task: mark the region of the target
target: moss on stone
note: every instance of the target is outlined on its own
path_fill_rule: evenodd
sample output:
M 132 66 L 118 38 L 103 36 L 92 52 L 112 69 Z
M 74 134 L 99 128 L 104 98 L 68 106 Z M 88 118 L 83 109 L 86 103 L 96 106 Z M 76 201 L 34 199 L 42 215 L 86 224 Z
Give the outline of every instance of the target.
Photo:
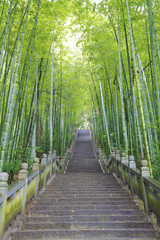
M 26 199 L 27 203 L 33 196 L 35 196 L 36 181 L 36 179 L 35 179 L 30 183 L 28 184 L 27 189 L 27 194 Z
M 8 225 L 15 216 L 21 211 L 22 207 L 22 195 L 23 191 L 22 190 L 17 193 L 16 194 L 15 198 L 12 199 L 7 202 L 5 216 L 5 226 L 9 226 Z

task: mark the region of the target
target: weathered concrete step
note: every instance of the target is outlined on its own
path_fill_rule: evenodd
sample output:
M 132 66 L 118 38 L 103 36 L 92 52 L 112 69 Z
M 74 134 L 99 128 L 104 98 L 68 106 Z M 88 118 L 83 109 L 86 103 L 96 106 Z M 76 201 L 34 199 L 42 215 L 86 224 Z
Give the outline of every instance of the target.
M 65 238 L 65 240 L 159 240 L 159 238 L 154 238 L 156 237 L 152 238 L 145 238 L 147 237 L 143 238 L 133 238 L 135 239 L 131 238 L 126 237 L 128 238 L 120 238 L 118 237 L 119 238 L 112 237 L 114 238 L 108 237 L 107 238 L 101 237 L 95 237 L 97 238 L 93 237 L 89 238 L 91 237 L 82 237 L 84 238 L 78 237 L 77 238 L 75 237 L 71 238 Z M 43 240 L 64 240 L 64 238 L 56 238 L 52 239 L 54 238 L 50 238 L 46 237 L 48 238 L 43 238 Z M 23 240 L 31 240 L 31 238 L 26 238 Z
M 87 173 L 89 174 L 85 173 L 84 174 L 82 173 L 71 173 L 67 172 L 66 174 L 59 174 L 55 176 L 55 179 L 63 179 L 65 178 L 74 179 L 78 178 L 76 179 L 83 179 L 92 178 L 96 180 L 98 179 L 102 180 L 100 179 L 106 179 L 110 181 L 113 179 L 116 180 L 116 179 L 113 175 L 108 173 L 107 175 L 102 173 L 103 172 L 99 173 Z
M 63 186 L 59 187 L 56 185 L 49 185 L 48 187 L 47 185 L 47 190 L 60 191 L 66 190 L 69 191 L 88 191 L 88 192 L 93 190 L 96 191 L 111 191 L 122 190 L 122 187 L 120 185 L 114 186 L 96 186 L 98 185 L 94 186 L 90 186 L 90 187 L 83 185 L 85 186 L 78 186 L 80 187 L 74 186 L 67 186 L 61 185 Z
M 81 173 L 83 174 L 78 173 L 72 174 L 67 172 L 66 174 L 57 174 L 56 176 L 57 180 L 58 178 L 60 179 L 65 177 L 78 178 L 82 178 L 84 176 L 85 178 L 92 177 L 94 178 L 92 179 L 97 179 L 97 177 L 101 177 L 107 179 L 115 179 L 115 177 L 111 174 L 109 173 L 106 175 L 101 172 L 101 173 L 92 174 L 91 172 L 91 174 L 89 173 L 90 174 L 84 173 L 86 174 Z
M 64 205 L 58 206 L 60 205 L 54 205 L 46 206 L 46 204 L 39 204 L 41 205 L 37 205 L 33 207 L 33 209 L 40 210 L 46 210 L 44 209 L 53 210 L 79 210 L 77 209 L 86 210 L 96 210 L 94 209 L 101 210 L 109 210 L 114 209 L 118 210 L 118 209 L 122 210 L 125 209 L 129 210 L 128 209 L 132 210 L 134 209 L 138 210 L 138 207 L 135 205 L 106 205 L 108 204 L 104 205 Z
M 65 175 L 65 173 L 59 180 L 59 177 L 55 177 L 53 181 L 54 184 L 54 182 L 59 183 L 61 183 L 66 180 L 68 182 L 76 181 L 79 182 L 84 182 L 88 183 L 85 181 L 90 180 L 88 181 L 93 181 L 93 183 L 113 183 L 111 184 L 117 183 L 117 181 L 115 177 L 111 178 L 113 177 L 109 178 L 104 177 L 102 176 L 107 176 L 102 173 L 104 175 L 100 176 L 101 175 L 97 176 L 96 175 L 96 173 L 91 173 L 89 174 L 94 174 L 95 176 L 85 177 L 82 171 L 82 173 L 81 173 L 76 173 L 78 174 L 82 174 L 82 177 L 81 178 L 73 177 L 75 178 L 70 178 L 70 177 Z M 71 173 L 69 174 L 73 174 L 75 173 Z M 88 174 L 87 172 L 86 174 Z
M 111 210 L 72 210 L 74 211 L 68 210 L 41 210 L 32 209 L 31 213 L 32 215 L 34 214 L 38 216 L 39 215 L 59 216 L 72 215 L 72 216 L 75 215 L 105 215 L 103 216 L 108 215 L 141 215 L 142 213 L 138 210 L 121 210 L 117 209 Z
M 70 183 L 66 183 L 64 180 L 64 183 L 60 184 L 56 183 L 58 184 L 54 183 L 53 185 L 49 185 L 56 188 L 74 188 L 78 189 L 78 188 L 82 189 L 91 188 L 96 188 L 103 187 L 107 189 L 110 188 L 121 188 L 121 186 L 120 185 L 115 183 L 116 184 L 108 184 L 104 183 L 98 184 L 88 183 L 88 184 L 84 182 L 83 184 L 83 182 L 79 183 L 76 184 L 76 182 Z
M 153 229 L 152 225 L 148 222 L 139 222 L 141 221 L 133 222 L 118 222 L 112 221 L 114 222 L 95 222 L 77 223 L 71 222 L 73 223 L 64 222 L 60 223 L 44 222 L 37 223 L 33 222 L 26 223 L 24 224 L 22 229 L 33 230 L 39 230 L 54 229 L 58 230 L 59 229 L 69 229 L 74 230 L 79 229 L 77 230 L 84 229 L 125 229 L 129 229 L 127 228 L 136 229 Z
M 78 193 L 80 192 L 75 193 L 71 192 L 70 193 L 66 192 L 68 193 L 58 192 L 60 193 L 50 192 L 46 191 L 45 194 L 45 196 L 58 197 L 56 196 L 72 197 L 83 197 L 81 196 L 88 197 L 104 197 L 109 195 L 110 197 L 110 195 L 114 196 L 112 195 L 119 196 L 124 195 L 128 197 L 129 196 L 130 198 L 130 195 L 126 192 L 123 191 L 119 192 L 120 191 L 116 192 L 112 192 L 114 191 L 99 193 L 100 192 L 90 193 L 88 191 L 88 195 L 86 191 L 86 193 Z
M 96 189 L 98 190 L 93 189 L 95 190 L 87 190 L 89 189 L 81 190 L 81 191 L 77 189 L 77 191 L 73 190 L 65 189 L 64 190 L 60 189 L 55 190 L 53 187 L 53 189 L 49 189 L 47 188 L 46 192 L 44 193 L 48 195 L 49 194 L 61 194 L 66 195 L 66 194 L 68 195 L 73 194 L 71 195 L 78 194 L 85 195 L 89 195 L 90 192 L 92 195 L 96 194 L 100 195 L 98 194 L 102 195 L 103 194 L 116 193 L 114 194 L 124 193 L 124 190 L 122 189 L 111 189 L 105 190 L 107 189 L 101 190 Z
M 145 221 L 148 219 L 143 215 L 121 215 L 123 216 L 118 215 L 110 216 L 112 215 L 103 216 L 101 215 L 97 216 L 85 215 L 87 214 L 80 216 L 72 215 L 74 216 L 51 216 L 31 217 L 25 218 L 25 222 L 57 222 L 72 222 L 76 223 L 83 222 L 101 222 L 118 221 L 139 221 Z
M 90 173 L 94 173 L 95 171 L 95 174 L 98 170 L 97 169 L 97 165 L 94 170 L 93 165 L 91 170 L 89 167 L 87 171 L 86 167 L 82 168 L 79 164 L 79 168 L 77 165 L 76 167 L 72 169 L 68 168 L 68 170 L 71 174 L 73 172 L 82 173 L 80 172 L 85 173 L 83 172 Z M 99 173 L 101 171 L 99 168 Z
M 123 229 L 119 230 L 115 229 L 100 230 L 88 229 L 86 230 L 48 230 L 44 231 L 34 230 L 26 231 L 28 230 L 20 231 L 15 233 L 13 238 L 14 240 L 19 239 L 45 239 L 51 238 L 51 236 L 53 240 L 56 237 L 62 238 L 82 237 L 103 237 L 107 238 L 108 237 L 112 237 L 121 238 L 126 237 L 134 239 L 135 238 L 146 237 L 150 238 L 149 237 L 153 238 L 156 237 L 156 234 L 154 230 L 150 229 L 136 229 L 138 230 L 132 229 Z
M 55 176 L 55 181 L 56 179 L 60 180 L 65 178 L 66 179 L 83 179 L 81 180 L 85 179 L 89 179 L 93 178 L 91 179 L 98 181 L 96 180 L 100 180 L 100 181 L 104 179 L 106 180 L 106 179 L 110 181 L 113 179 L 115 180 L 116 179 L 112 174 L 108 174 L 106 175 L 101 172 L 102 173 L 87 173 L 89 174 L 85 173 L 86 174 L 80 173 L 82 174 L 78 173 L 68 173 L 68 172 L 65 174 L 59 174 Z
M 117 205 L 117 204 L 121 205 L 125 204 L 134 203 L 130 200 L 125 199 L 121 199 L 115 200 L 117 199 L 113 199 L 105 200 L 107 199 L 101 200 L 99 200 L 81 201 L 78 200 L 74 201 L 63 200 L 59 201 L 55 201 L 55 199 L 47 199 L 41 200 L 40 198 L 37 203 L 39 204 L 44 203 L 42 204 L 52 205 L 50 206 L 56 205 L 57 207 L 57 203 L 59 205 L 87 205 L 85 204 L 93 205 L 97 205 L 101 204 L 99 205 L 110 204 L 112 201 L 112 205 Z
M 87 173 L 89 174 L 85 173 L 86 174 L 82 173 L 68 173 L 68 172 L 65 174 L 59 174 L 55 176 L 55 179 L 59 179 L 60 180 L 65 178 L 68 179 L 66 178 L 71 179 L 86 179 L 90 178 L 89 179 L 93 178 L 93 180 L 100 180 L 100 181 L 104 179 L 108 179 L 110 182 L 113 178 L 114 180 L 116 179 L 112 174 L 108 174 L 106 175 L 101 172 L 102 173 L 97 172 L 99 173 Z
M 52 185 L 55 185 L 53 184 L 58 185 L 56 184 L 60 185 L 67 184 L 65 185 L 71 184 L 75 184 L 76 186 L 75 182 L 76 183 L 80 185 L 81 183 L 85 183 L 87 185 L 95 185 L 96 187 L 96 184 L 105 184 L 105 186 L 114 185 L 119 185 L 116 179 L 103 179 L 97 180 L 99 179 L 85 178 L 87 179 L 83 178 L 78 180 L 75 178 L 76 179 L 71 179 L 67 178 L 69 179 L 63 178 L 65 179 L 61 179 L 60 182 L 58 179 L 54 179 L 52 182 Z
M 75 201 L 73 200 L 89 201 L 93 201 L 91 200 L 97 201 L 101 201 L 108 200 L 113 201 L 111 200 L 115 201 L 114 200 L 118 202 L 120 200 L 126 200 L 124 199 L 132 200 L 132 198 L 127 194 L 122 194 L 118 195 L 113 193 L 114 194 L 110 193 L 112 194 L 107 194 L 106 196 L 104 195 L 97 197 L 99 196 L 93 196 L 95 195 L 89 196 L 83 196 L 83 195 L 75 197 L 77 196 L 75 196 L 59 195 L 59 196 L 52 198 L 52 197 L 50 194 L 48 197 L 42 196 L 41 200 L 42 199 L 53 200 L 53 199 L 58 201 L 61 200 L 70 200 Z
M 49 198 L 49 197 L 45 199 L 44 197 L 44 199 L 40 199 L 39 202 L 41 202 L 45 201 L 46 203 L 49 202 L 50 202 L 50 203 L 54 201 L 55 202 L 73 201 L 74 203 L 74 201 L 81 202 L 85 201 L 90 202 L 94 202 L 92 203 L 97 202 L 97 203 L 100 202 L 115 201 L 118 203 L 119 201 L 123 201 L 123 200 L 125 201 L 127 197 L 125 196 L 116 197 L 112 196 L 108 196 L 106 197 L 96 198 L 92 197 L 88 198 L 90 197 L 81 197 L 73 198 L 69 197 L 71 198 L 63 197 L 56 198 L 52 199 L 54 198 Z M 130 200 L 131 202 L 131 199 L 127 199 L 128 201 Z
M 107 186 L 119 186 L 119 184 L 113 182 L 109 184 L 106 180 L 106 183 L 105 181 L 101 182 L 97 182 L 90 180 L 87 180 L 87 179 L 84 181 L 77 181 L 73 179 L 74 180 L 68 181 L 66 181 L 65 178 L 62 182 L 56 181 L 58 182 L 53 182 L 51 186 L 53 185 L 58 186 L 75 186 L 84 187 L 88 186 L 87 187 L 91 186 L 92 188 L 92 186 L 96 187 L 97 185 L 100 186 L 105 186 L 107 189 Z M 84 186 L 80 184 L 85 184 Z M 88 181 L 88 183 L 86 182 Z
M 85 199 L 83 200 L 88 199 L 86 200 L 91 199 L 102 199 L 106 198 L 121 197 L 126 197 L 124 198 L 130 197 L 127 193 L 123 192 L 119 193 L 118 194 L 113 192 L 111 193 L 95 194 L 87 194 L 89 195 L 85 194 L 86 195 L 82 194 L 61 194 L 63 193 L 56 194 L 45 192 L 45 196 L 41 196 L 43 197 L 40 199 L 45 199 L 49 198 L 58 199 Z
M 73 173 L 68 172 L 64 174 L 60 174 L 56 175 L 55 176 L 54 180 L 61 180 L 65 178 L 66 179 L 78 179 L 76 180 L 81 179 L 81 180 L 85 179 L 89 179 L 93 178 L 92 179 L 97 181 L 98 180 L 106 180 L 110 181 L 112 180 L 116 181 L 116 178 L 111 174 L 107 174 L 106 176 L 103 172 L 91 173 L 75 173 L 77 172 Z

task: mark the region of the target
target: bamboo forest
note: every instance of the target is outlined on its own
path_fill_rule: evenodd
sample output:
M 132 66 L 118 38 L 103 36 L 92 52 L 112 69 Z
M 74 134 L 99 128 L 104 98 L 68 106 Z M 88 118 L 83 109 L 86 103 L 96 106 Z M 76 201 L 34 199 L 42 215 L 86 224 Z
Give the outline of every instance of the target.
M 0 146 L 1 150 L 0 167 L 1 171 L 7 171 L 10 175 L 10 180 L 19 169 L 21 162 L 28 162 L 31 167 L 33 158 L 55 148 L 59 156 L 63 155 L 65 149 L 71 141 L 75 128 L 82 126 L 86 117 L 94 133 L 99 144 L 108 157 L 113 148 L 123 150 L 128 155 L 134 155 L 139 169 L 141 157 L 147 159 L 151 176 L 160 180 L 160 152 L 159 148 L 160 140 L 160 89 L 159 85 L 160 65 L 160 53 L 159 40 L 160 28 L 159 23 L 160 19 L 159 12 L 160 2 L 155 0 L 126 1 L 122 0 L 104 0 L 100 1 L 78 0 L 57 1 L 47 0 L 9 0 L 0 0 L 0 7 L 0 84 L 1 88 L 0 101 Z
M 152 221 L 160 225 L 160 0 L 0 0 L 0 238 L 13 222 L 20 213 L 24 222 L 13 235 L 2 240 L 16 240 L 29 239 L 90 239 L 94 240 L 115 239 L 146 239 L 159 239 L 156 231 L 151 225 Z M 144 213 L 151 218 L 151 224 L 130 198 L 141 199 Z M 35 206 L 31 210 L 26 210 L 26 205 L 36 201 Z M 24 211 L 30 211 L 28 215 L 24 217 Z

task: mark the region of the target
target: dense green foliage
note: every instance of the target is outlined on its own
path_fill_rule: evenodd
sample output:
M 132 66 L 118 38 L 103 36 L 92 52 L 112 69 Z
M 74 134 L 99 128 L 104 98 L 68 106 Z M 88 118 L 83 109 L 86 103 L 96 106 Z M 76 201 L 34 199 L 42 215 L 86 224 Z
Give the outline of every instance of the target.
M 62 155 L 65 149 L 69 144 L 75 128 L 83 123 L 83 115 L 88 114 L 91 125 L 98 141 L 108 156 L 113 148 L 126 152 L 126 156 L 135 155 L 138 167 L 140 167 L 140 158 L 147 158 L 151 174 L 158 179 L 160 175 L 159 147 L 160 135 L 159 129 L 160 123 L 160 98 L 159 94 L 160 56 L 159 41 L 160 27 L 159 23 L 160 19 L 159 12 L 160 2 L 153 0 L 130 1 L 126 0 L 101 0 L 97 1 L 81 0 L 54 1 L 44 0 L 0 0 L 0 84 L 1 88 L 0 103 L 0 141 L 1 150 L 0 167 L 6 170 L 13 165 L 12 172 L 17 170 L 16 162 L 27 161 L 32 165 L 32 159 L 44 152 L 55 149 L 57 150 L 58 155 Z M 77 40 L 77 49 L 73 46 L 74 44 Z

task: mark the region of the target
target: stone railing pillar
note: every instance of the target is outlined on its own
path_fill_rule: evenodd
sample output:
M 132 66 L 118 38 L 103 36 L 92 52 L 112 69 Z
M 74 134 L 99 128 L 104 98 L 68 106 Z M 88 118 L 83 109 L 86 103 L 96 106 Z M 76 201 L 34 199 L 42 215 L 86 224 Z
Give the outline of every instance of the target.
M 58 173 L 60 172 L 60 162 L 59 164 L 60 161 L 59 156 L 57 156 L 56 161 L 57 165 Z
M 121 162 L 125 164 L 127 164 L 126 155 L 123 151 L 121 154 Z
M 28 163 L 22 163 L 21 166 L 21 170 L 19 172 L 18 179 L 19 181 L 24 180 L 25 180 L 25 183 L 22 189 L 22 213 L 24 213 L 25 209 L 26 202 L 27 190 L 27 186 L 28 180 L 27 182 L 28 176 Z
M 53 156 L 51 151 L 48 152 L 47 165 L 48 165 L 52 162 Z
M 129 155 L 131 156 L 128 157 L 129 163 L 129 171 L 130 181 L 131 195 L 134 196 L 134 191 L 133 178 L 132 174 L 131 169 L 136 169 L 136 164 L 134 156 Z
M 49 151 L 47 162 L 47 163 L 50 167 L 50 178 L 52 176 L 52 172 L 53 160 L 53 155 L 52 151 Z
M 54 165 L 54 175 L 56 172 L 57 165 L 56 160 L 56 150 L 53 150 L 53 154 L 52 154 Z
M 150 174 L 148 165 L 148 161 L 146 159 L 142 159 L 141 162 L 141 181 L 143 193 L 143 199 L 145 210 L 148 214 L 149 212 L 148 199 L 147 194 L 146 185 L 145 185 L 143 177 L 150 177 Z
M 141 161 L 141 173 L 142 177 L 150 177 L 150 174 L 147 160 L 143 159 Z
M 22 180 L 26 179 L 28 176 L 28 163 L 22 163 L 21 166 L 21 170 L 19 171 L 18 178 L 19 181 Z
M 128 161 L 129 159 L 129 167 L 133 169 L 136 169 L 136 164 L 134 156 L 129 156 Z
M 7 191 L 8 193 L 8 183 L 7 183 L 9 175 L 7 175 L 9 174 L 5 172 L 1 172 L 0 175 L 0 194 L 2 195 L 6 194 Z
M 47 154 L 43 154 L 42 157 L 41 162 L 42 167 L 43 166 L 47 165 Z
M 33 162 L 34 161 L 32 168 L 32 171 L 39 171 L 39 165 L 40 159 L 38 158 L 34 158 Z
M 110 152 L 110 157 L 116 157 L 116 154 L 115 149 L 112 149 L 111 154 Z
M 65 171 L 64 170 L 65 158 L 65 156 L 63 155 L 59 162 L 59 163 L 61 167 L 61 172 Z
M 0 175 L 0 196 L 2 196 L 3 200 L 0 210 L 0 238 L 2 237 L 4 229 L 5 224 L 6 208 L 7 201 L 8 187 L 8 175 L 9 177 L 8 173 L 4 172 L 1 172 Z
M 121 151 L 117 150 L 115 152 L 115 158 L 118 160 L 120 160 L 120 152 Z

